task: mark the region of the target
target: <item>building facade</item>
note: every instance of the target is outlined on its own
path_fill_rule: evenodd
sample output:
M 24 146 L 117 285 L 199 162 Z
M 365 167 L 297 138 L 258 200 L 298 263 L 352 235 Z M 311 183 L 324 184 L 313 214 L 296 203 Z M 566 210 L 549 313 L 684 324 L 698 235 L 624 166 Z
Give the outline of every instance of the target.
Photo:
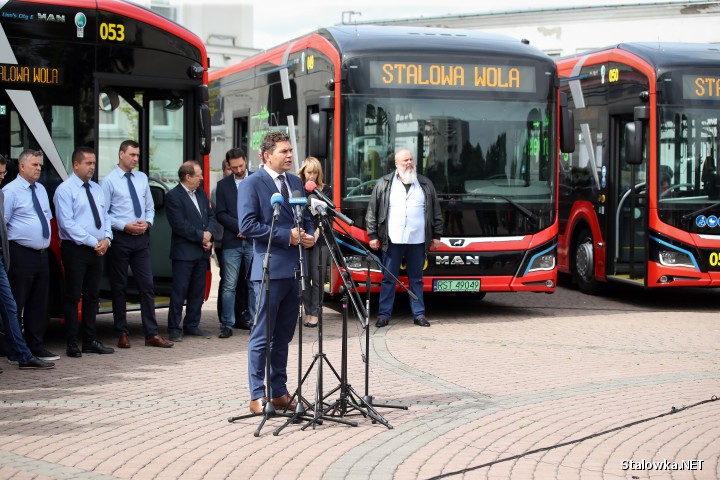
M 551 56 L 568 55 L 621 42 L 638 41 L 685 42 L 698 43 L 720 43 L 720 1 L 662 1 L 639 4 L 584 6 L 556 8 L 532 9 L 498 12 L 360 22 L 353 22 L 359 24 L 438 27 L 468 29 L 479 29 L 503 34 L 520 39 L 525 39 Z

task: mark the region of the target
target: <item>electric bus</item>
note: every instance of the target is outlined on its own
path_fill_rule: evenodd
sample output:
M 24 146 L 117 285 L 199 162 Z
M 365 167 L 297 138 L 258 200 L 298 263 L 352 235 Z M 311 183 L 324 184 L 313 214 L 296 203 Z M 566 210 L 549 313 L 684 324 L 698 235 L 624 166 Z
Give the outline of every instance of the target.
M 569 106 L 573 111 L 577 147 L 574 153 L 561 155 L 560 167 L 558 267 L 560 271 L 571 274 L 582 292 L 598 293 L 607 282 L 618 282 L 650 288 L 695 287 L 720 287 L 720 180 L 717 173 L 718 123 L 720 116 L 720 48 L 714 45 L 647 42 L 643 43 L 623 43 L 557 60 L 562 91 L 567 93 Z
M 369 272 L 372 291 L 379 291 L 383 270 L 355 242 L 368 247 L 365 216 L 372 189 L 379 178 L 394 170 L 394 152 L 405 147 L 413 153 L 417 171 L 433 181 L 443 210 L 444 230 L 441 249 L 428 252 L 424 274 L 425 292 L 464 292 L 481 298 L 488 292 L 528 291 L 553 292 L 556 287 L 558 121 L 561 111 L 556 67 L 552 59 L 525 41 L 477 31 L 407 27 L 367 26 L 336 26 L 320 29 L 210 74 L 209 86 L 212 121 L 213 164 L 218 164 L 227 150 L 234 147 L 246 148 L 251 169 L 258 168 L 258 147 L 269 130 L 282 130 L 290 135 L 297 169 L 307 156 L 317 157 L 322 163 L 326 181 L 333 189 L 333 202 L 353 225 L 336 220 L 335 235 L 352 276 L 363 290 Z M 335 294 L 340 283 L 333 268 L 328 290 Z
M 77 146 L 90 146 L 96 151 L 98 161 L 95 180 L 99 181 L 116 166 L 120 142 L 129 138 L 140 142 L 141 159 L 138 168 L 149 175 L 156 213 L 151 233 L 152 264 L 158 305 L 167 304 L 171 280 L 171 263 L 168 257 L 170 230 L 164 211 L 164 194 L 177 183 L 177 170 L 185 159 L 197 159 L 206 166 L 210 144 L 207 74 L 208 62 L 205 47 L 196 35 L 167 19 L 132 3 L 118 0 L 0 1 L 0 153 L 10 160 L 6 184 L 17 174 L 17 158 L 25 148 L 43 152 L 44 162 L 40 181 L 47 189 L 51 205 L 56 187 L 73 172 L 71 154 Z M 56 225 L 53 221 L 50 262 L 51 280 L 49 313 L 53 316 L 62 316 L 63 279 Z M 101 312 L 110 310 L 109 283 L 104 277 L 101 287 Z M 128 297 L 131 303 L 137 291 L 131 276 Z

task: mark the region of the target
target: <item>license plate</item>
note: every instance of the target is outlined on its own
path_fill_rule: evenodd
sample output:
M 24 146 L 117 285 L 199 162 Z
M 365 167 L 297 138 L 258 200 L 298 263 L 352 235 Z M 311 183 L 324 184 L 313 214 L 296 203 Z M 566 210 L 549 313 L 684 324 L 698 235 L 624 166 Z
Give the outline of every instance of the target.
M 433 280 L 433 292 L 480 292 L 480 280 L 454 279 Z

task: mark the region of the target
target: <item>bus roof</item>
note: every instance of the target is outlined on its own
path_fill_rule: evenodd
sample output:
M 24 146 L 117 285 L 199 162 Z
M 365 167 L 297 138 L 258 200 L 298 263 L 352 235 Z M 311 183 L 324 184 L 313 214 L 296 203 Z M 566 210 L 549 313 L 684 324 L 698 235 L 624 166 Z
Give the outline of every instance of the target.
M 503 56 L 518 56 L 552 64 L 552 59 L 539 49 L 520 40 L 500 34 L 469 30 L 440 28 L 361 25 L 342 25 L 318 29 L 250 57 L 238 63 L 210 73 L 210 82 L 250 67 L 269 61 L 278 64 L 290 44 L 295 44 L 293 51 L 305 48 L 312 37 L 324 39 L 334 47 L 343 59 L 368 54 L 377 55 L 380 50 L 389 54 L 416 52 L 455 55 L 497 55 L 500 51 Z
M 329 39 L 344 56 L 353 56 L 362 55 L 366 52 L 377 53 L 378 49 L 402 53 L 420 49 L 424 52 L 442 53 L 451 51 L 456 54 L 496 54 L 501 51 L 504 55 L 515 55 L 542 59 L 549 58 L 544 52 L 526 42 L 504 35 L 474 30 L 420 27 L 381 26 L 367 25 L 361 26 L 349 25 L 322 28 L 317 32 Z
M 173 21 L 149 9 L 126 0 L 27 0 L 33 3 L 51 5 L 67 8 L 88 9 L 104 11 L 134 19 L 153 26 L 170 33 L 194 46 L 201 54 L 203 68 L 208 69 L 208 59 L 205 45 L 199 37 L 188 29 Z
M 645 61 L 657 71 L 662 69 L 679 68 L 720 67 L 720 45 L 714 44 L 681 43 L 661 42 L 628 42 L 583 52 L 558 59 L 559 62 L 568 59 L 577 58 L 616 49 L 624 50 L 637 56 Z

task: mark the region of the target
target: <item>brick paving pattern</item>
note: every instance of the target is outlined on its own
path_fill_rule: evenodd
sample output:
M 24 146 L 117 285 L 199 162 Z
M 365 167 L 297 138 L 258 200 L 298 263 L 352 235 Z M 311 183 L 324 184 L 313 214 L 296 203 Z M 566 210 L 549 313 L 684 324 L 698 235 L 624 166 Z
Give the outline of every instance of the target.
M 340 419 L 358 422 L 355 428 L 326 419 L 321 425 L 293 424 L 273 435 L 285 418 L 271 417 L 255 438 L 260 416 L 229 423 L 227 418 L 248 413 L 247 374 L 247 332 L 238 330 L 227 340 L 189 338 L 168 350 L 144 347 L 139 314 L 130 314 L 132 348 L 109 355 L 84 355 L 80 360 L 62 356 L 53 372 L 27 372 L 3 362 L 0 378 L 0 479 L 329 479 L 413 479 L 417 478 L 520 479 L 720 479 L 720 400 L 682 409 L 720 394 L 720 322 L 710 293 L 689 294 L 687 306 L 654 293 L 599 300 L 562 288 L 554 295 L 519 294 L 489 295 L 482 303 L 453 298 L 427 302 L 432 328 L 415 327 L 399 296 L 398 313 L 387 329 L 371 328 L 369 391 L 376 404 L 407 405 L 407 410 L 377 406 L 377 410 L 392 428 L 371 421 L 352 409 Z M 325 307 L 323 393 L 340 385 L 330 367 L 341 373 L 341 316 L 336 303 Z M 353 317 L 348 321 L 348 384 L 362 397 L 365 393 L 363 354 L 365 334 Z M 701 470 L 622 469 L 622 462 L 663 462 L 703 461 Z M 303 368 L 307 368 L 318 349 L 317 330 L 303 329 Z M 216 334 L 218 324 L 213 297 L 204 307 L 202 327 Z M 110 315 L 98 316 L 99 338 L 108 345 L 115 345 Z M 289 388 L 297 387 L 297 336 L 290 348 Z M 303 396 L 314 402 L 318 368 L 312 368 L 302 389 Z M 683 410 L 624 428 L 616 428 L 666 413 L 673 407 Z M 325 398 L 328 405 L 340 400 L 340 390 Z M 166 325 L 166 310 L 158 310 L 159 323 Z M 49 349 L 65 353 L 56 339 Z M 62 339 L 56 324 L 50 332 Z

